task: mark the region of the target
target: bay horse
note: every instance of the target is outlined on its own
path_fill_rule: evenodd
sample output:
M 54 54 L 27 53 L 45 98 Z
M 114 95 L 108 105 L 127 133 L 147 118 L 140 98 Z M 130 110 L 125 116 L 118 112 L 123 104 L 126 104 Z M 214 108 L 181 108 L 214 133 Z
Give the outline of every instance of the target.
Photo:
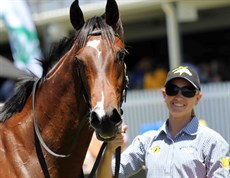
M 15 93 L 4 105 L 0 113 L 0 178 L 77 178 L 81 177 L 82 171 L 82 166 L 93 132 L 95 131 L 98 139 L 104 141 L 109 141 L 115 138 L 120 129 L 122 121 L 122 111 L 121 107 L 126 93 L 128 80 L 126 74 L 126 66 L 124 61 L 124 57 L 126 53 L 123 37 L 123 29 L 121 21 L 119 17 L 119 10 L 115 0 L 107 0 L 105 12 L 102 16 L 95 16 L 86 21 L 80 8 L 77 0 L 72 3 L 70 10 L 70 20 L 72 25 L 75 29 L 74 37 L 62 39 L 52 50 L 48 58 L 40 61 L 43 68 L 43 74 L 41 78 L 33 76 L 28 76 L 19 82 L 18 87 Z

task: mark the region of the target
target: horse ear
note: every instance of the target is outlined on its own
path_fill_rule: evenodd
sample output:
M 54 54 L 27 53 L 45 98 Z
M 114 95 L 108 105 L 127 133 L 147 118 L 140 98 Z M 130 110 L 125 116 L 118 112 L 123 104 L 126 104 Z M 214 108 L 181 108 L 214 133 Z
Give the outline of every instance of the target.
M 117 27 L 117 23 L 119 19 L 119 10 L 117 4 L 115 0 L 107 0 L 106 9 L 105 15 L 106 17 L 106 23 L 111 26 L 115 29 L 117 28 L 116 25 Z
M 79 30 L 84 24 L 84 17 L 82 11 L 79 6 L 78 0 L 76 0 L 71 4 L 70 11 L 70 20 L 72 24 L 73 27 L 77 30 Z

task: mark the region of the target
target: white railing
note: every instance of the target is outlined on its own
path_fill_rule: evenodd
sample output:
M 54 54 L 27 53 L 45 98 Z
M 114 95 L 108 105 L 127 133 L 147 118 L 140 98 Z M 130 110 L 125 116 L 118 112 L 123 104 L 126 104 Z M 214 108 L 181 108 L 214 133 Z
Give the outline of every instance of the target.
M 128 91 L 126 103 L 123 104 L 124 116 L 124 121 L 128 126 L 128 144 L 130 144 L 134 137 L 139 134 L 143 132 L 143 128 L 149 125 L 154 125 L 164 122 L 168 116 L 168 112 L 165 104 L 160 90 L 140 90 L 136 91 Z M 202 90 L 203 96 L 199 104 L 195 109 L 196 114 L 199 119 L 205 120 L 209 127 L 217 131 L 230 143 L 230 82 L 224 82 L 222 83 L 202 84 Z

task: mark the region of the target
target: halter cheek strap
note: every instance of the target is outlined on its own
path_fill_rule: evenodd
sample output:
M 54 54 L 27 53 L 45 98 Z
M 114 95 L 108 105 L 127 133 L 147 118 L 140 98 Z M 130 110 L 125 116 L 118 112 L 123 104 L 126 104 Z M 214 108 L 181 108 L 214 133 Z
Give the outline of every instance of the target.
M 82 87 L 83 96 L 84 100 L 88 107 L 88 111 L 90 114 L 91 104 L 89 100 L 89 94 L 88 94 L 86 86 L 83 80 L 83 76 L 84 76 L 82 73 L 83 69 L 82 71 L 82 64 L 78 58 L 76 57 L 75 56 L 76 65 L 77 65 L 76 69 L 77 67 L 77 72 L 79 77 L 81 81 Z

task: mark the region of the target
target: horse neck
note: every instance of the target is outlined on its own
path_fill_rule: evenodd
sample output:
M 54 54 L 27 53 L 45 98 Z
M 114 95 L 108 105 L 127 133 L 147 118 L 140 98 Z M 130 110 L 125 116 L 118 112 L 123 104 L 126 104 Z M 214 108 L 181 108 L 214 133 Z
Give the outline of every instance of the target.
M 38 88 L 36 98 L 36 104 L 35 108 L 37 121 L 42 134 L 44 140 L 48 146 L 51 145 L 53 146 L 49 148 L 58 153 L 67 154 L 73 152 L 71 158 L 65 159 L 69 161 L 67 164 L 66 161 L 59 161 L 51 156 L 50 157 L 49 162 L 57 161 L 56 164 L 59 164 L 59 167 L 66 167 L 66 169 L 60 169 L 66 171 L 72 171 L 80 169 L 84 159 L 88 146 L 90 142 L 93 131 L 89 126 L 87 120 L 86 125 L 82 126 L 81 131 L 79 127 L 84 120 L 88 119 L 87 116 L 88 106 L 83 97 L 82 90 L 79 86 L 81 81 L 77 76 L 77 72 L 75 68 L 74 54 L 71 51 L 63 57 L 40 87 Z M 75 166 L 73 170 L 67 167 L 72 163 L 69 162 L 73 162 Z M 79 142 L 81 145 L 81 149 L 78 148 L 74 149 L 72 148 L 79 147 Z M 63 172 L 59 174 L 67 174 Z M 76 133 L 78 134 L 76 139 Z

